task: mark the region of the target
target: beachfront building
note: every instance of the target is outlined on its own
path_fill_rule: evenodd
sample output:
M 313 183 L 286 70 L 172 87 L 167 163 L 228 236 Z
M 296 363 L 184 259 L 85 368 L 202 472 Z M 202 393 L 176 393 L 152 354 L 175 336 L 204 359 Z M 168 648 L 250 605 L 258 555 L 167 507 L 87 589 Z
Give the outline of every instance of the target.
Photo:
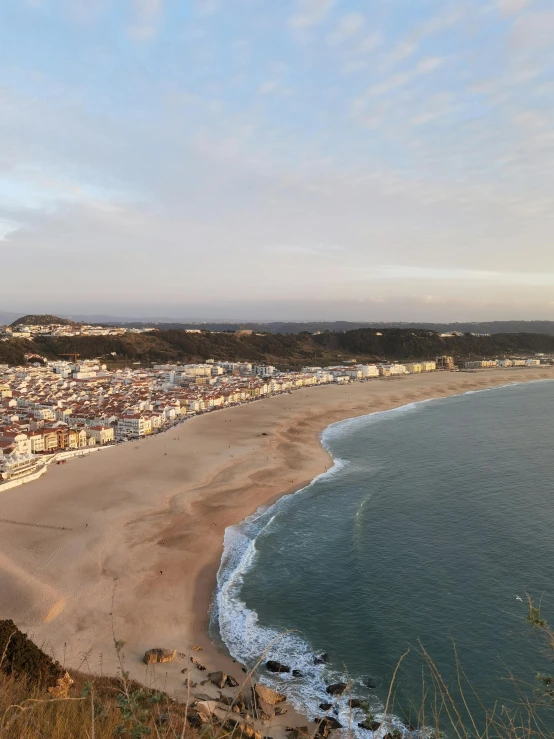
M 151 431 L 151 422 L 145 418 L 143 414 L 135 414 L 129 413 L 124 415 L 117 421 L 117 436 L 120 438 L 136 438 L 144 436 Z
M 455 366 L 454 360 L 452 356 L 443 355 L 436 358 L 436 370 L 454 370 Z
M 95 440 L 97 445 L 101 445 L 102 446 L 114 442 L 114 431 L 113 427 L 97 426 L 92 426 L 87 429 L 87 438 L 93 437 Z
M 492 368 L 497 367 L 496 360 L 478 360 L 474 361 L 469 361 L 464 363 L 465 369 L 488 369 Z
M 23 453 L 18 451 L 15 444 L 7 441 L 0 441 L 0 480 L 11 480 L 19 478 L 37 471 L 38 467 L 37 461 L 30 451 Z

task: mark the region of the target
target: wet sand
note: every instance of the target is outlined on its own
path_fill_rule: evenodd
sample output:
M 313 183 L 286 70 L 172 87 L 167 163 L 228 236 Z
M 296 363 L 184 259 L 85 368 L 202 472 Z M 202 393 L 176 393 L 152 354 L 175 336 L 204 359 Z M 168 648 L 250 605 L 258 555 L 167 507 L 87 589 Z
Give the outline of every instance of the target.
M 135 679 L 167 689 L 179 699 L 185 700 L 183 667 L 190 666 L 188 659 L 147 669 L 141 660 L 145 650 L 155 647 L 173 648 L 188 655 L 193 644 L 203 648 L 194 656 L 209 669 L 221 669 L 241 679 L 240 667 L 212 643 L 206 632 L 208 612 L 222 551 L 224 530 L 285 493 L 299 489 L 333 463 L 318 441 L 321 430 L 334 421 L 396 407 L 415 401 L 515 382 L 554 378 L 554 367 L 453 373 L 444 372 L 301 390 L 242 406 L 206 414 L 159 435 L 123 445 L 51 468 L 43 478 L 0 494 L 0 618 L 10 618 L 66 666 L 113 674 L 118 668 L 112 635 L 125 641 L 125 666 Z M 191 668 L 190 677 L 197 683 L 207 675 Z M 214 690 L 207 685 L 192 692 Z M 288 713 L 286 723 L 295 723 Z

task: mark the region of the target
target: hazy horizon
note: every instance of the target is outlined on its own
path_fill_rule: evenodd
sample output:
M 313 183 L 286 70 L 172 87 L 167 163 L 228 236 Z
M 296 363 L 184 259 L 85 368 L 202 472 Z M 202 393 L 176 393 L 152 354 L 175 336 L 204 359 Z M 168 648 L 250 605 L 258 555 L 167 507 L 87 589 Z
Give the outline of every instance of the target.
M 193 305 L 185 306 L 157 305 L 158 306 L 103 304 L 64 304 L 30 303 L 18 310 L 10 306 L 0 305 L 0 325 L 3 317 L 11 323 L 18 318 L 30 314 L 53 314 L 61 317 L 76 318 L 89 317 L 100 320 L 144 321 L 198 323 L 226 322 L 230 323 L 309 322 L 332 322 L 339 321 L 377 323 L 398 322 L 409 323 L 482 323 L 496 321 L 548 321 L 554 319 L 540 314 L 522 315 L 505 305 L 506 314 L 489 313 L 470 317 L 457 313 L 454 308 L 437 315 L 423 313 L 419 314 L 407 309 L 403 312 L 401 304 L 389 312 L 386 305 L 381 306 L 381 310 L 365 309 L 354 304 L 337 308 L 333 305 L 310 302 L 303 304 L 295 303 L 284 305 L 272 304 L 268 307 L 253 306 L 248 304 L 228 305 L 217 303 L 203 309 Z
M 554 318 L 554 138 L 552 134 L 554 10 L 546 0 L 289 0 L 271 4 L 260 0 L 127 0 L 5 0 L 0 11 L 0 268 L 2 276 L 2 311 L 82 313 L 209 319 L 229 315 L 234 320 L 463 321 Z

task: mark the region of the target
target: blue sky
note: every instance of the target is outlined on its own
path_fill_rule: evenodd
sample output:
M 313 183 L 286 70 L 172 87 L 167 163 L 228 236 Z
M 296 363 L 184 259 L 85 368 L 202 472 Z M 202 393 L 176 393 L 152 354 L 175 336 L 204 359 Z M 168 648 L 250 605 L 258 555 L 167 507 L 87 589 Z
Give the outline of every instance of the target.
M 539 0 L 59 0 L 4 0 L 0 9 L 0 249 L 2 309 L 114 312 L 180 316 L 252 318 L 454 319 L 554 317 L 553 184 L 554 6 Z

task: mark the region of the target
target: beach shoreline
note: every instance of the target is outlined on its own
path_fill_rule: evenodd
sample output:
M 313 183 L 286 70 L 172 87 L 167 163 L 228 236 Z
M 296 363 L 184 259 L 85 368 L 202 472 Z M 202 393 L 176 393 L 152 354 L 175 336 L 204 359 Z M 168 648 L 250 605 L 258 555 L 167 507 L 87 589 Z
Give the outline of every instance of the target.
M 240 679 L 240 668 L 219 645 L 213 645 L 207 631 L 210 608 L 222 553 L 224 530 L 289 493 L 301 490 L 333 463 L 320 441 L 321 433 L 332 423 L 421 401 L 510 384 L 554 378 L 554 367 L 532 368 L 453 373 L 443 372 L 305 389 L 205 415 L 153 437 L 122 445 L 107 455 L 94 455 L 51 470 L 43 478 L 6 492 L 0 498 L 0 522 L 2 542 L 0 549 L 0 618 L 10 618 L 55 657 L 68 666 L 106 674 L 118 671 L 112 633 L 125 642 L 125 668 L 140 682 L 161 686 L 178 699 L 185 700 L 183 667 L 189 666 L 189 677 L 197 683 L 205 677 L 186 661 L 147 668 L 141 661 L 145 650 L 154 647 L 174 648 L 187 655 L 194 644 L 203 648 L 195 655 L 209 670 L 222 670 Z M 286 725 L 294 725 L 296 717 L 286 714 Z M 65 531 L 42 527 L 65 527 Z

